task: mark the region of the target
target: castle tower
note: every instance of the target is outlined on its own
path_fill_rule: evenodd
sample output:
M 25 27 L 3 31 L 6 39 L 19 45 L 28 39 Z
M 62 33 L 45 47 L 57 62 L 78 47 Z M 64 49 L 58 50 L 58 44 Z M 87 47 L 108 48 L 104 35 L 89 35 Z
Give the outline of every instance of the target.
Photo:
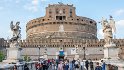
M 53 4 L 52 6 L 50 3 L 48 7 L 46 7 L 46 15 L 43 17 L 37 18 L 32 20 L 27 23 L 26 29 L 27 35 L 27 39 L 34 39 L 38 40 L 40 38 L 45 38 L 49 36 L 51 36 L 51 38 L 60 38 L 65 39 L 69 38 L 73 39 L 77 38 L 82 39 L 97 39 L 97 25 L 95 21 L 89 18 L 80 16 L 77 16 L 75 10 L 76 8 L 72 6 L 74 5 L 67 5 L 69 4 L 66 5 L 61 3 L 59 4 Z

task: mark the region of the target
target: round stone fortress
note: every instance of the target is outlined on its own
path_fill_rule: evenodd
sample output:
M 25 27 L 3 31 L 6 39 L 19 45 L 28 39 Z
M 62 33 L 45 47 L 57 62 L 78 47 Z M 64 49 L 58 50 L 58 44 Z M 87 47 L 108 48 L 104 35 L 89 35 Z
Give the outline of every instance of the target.
M 54 4 L 52 5 L 48 5 L 50 6 L 46 7 L 46 15 L 43 17 L 37 18 L 32 20 L 28 22 L 26 26 L 27 40 L 37 40 L 49 38 L 54 39 L 97 39 L 97 23 L 93 20 L 89 18 L 85 17 L 77 16 L 75 12 L 75 7 L 73 7 L 73 5 L 58 4 Z

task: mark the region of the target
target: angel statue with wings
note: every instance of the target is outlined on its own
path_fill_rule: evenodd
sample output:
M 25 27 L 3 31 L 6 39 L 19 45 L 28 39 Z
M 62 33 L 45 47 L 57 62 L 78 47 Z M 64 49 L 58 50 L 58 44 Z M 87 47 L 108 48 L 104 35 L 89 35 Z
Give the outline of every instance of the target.
M 21 37 L 21 33 L 20 35 L 21 31 L 20 29 L 22 28 L 19 26 L 20 22 L 16 22 L 15 26 L 14 24 L 13 26 L 13 21 L 11 21 L 10 26 L 12 33 L 13 31 L 13 36 L 11 40 L 14 41 L 16 41 L 20 39 Z
M 110 44 L 114 42 L 112 41 L 113 37 L 113 32 L 117 31 L 116 30 L 115 26 L 115 22 L 112 16 L 111 15 L 108 23 L 107 19 L 102 18 L 102 21 L 101 22 L 104 35 L 104 39 L 106 44 Z

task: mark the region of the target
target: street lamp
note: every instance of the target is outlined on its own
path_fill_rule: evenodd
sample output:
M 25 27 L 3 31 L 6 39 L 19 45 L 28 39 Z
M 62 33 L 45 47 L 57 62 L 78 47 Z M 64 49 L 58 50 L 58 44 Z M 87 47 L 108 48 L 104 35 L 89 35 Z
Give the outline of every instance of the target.
M 39 60 L 40 58 L 40 46 L 38 46 L 39 52 Z
M 47 47 L 45 45 L 44 49 L 45 48 L 44 54 L 47 54 Z
M 83 60 L 86 60 L 86 58 L 85 55 L 86 57 L 85 50 L 86 50 L 84 46 L 83 49 L 84 51 L 84 55 Z

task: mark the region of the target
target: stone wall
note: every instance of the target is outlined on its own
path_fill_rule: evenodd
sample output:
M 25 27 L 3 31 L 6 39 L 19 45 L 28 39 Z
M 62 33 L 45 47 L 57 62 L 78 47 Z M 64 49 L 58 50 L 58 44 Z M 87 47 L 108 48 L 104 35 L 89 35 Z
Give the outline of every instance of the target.
M 103 58 L 103 48 L 101 47 L 95 47 L 97 48 L 90 47 L 88 48 L 87 46 L 86 51 L 86 58 L 89 59 L 99 59 Z M 25 55 L 29 56 L 33 59 L 35 59 L 39 58 L 39 48 L 23 48 L 22 53 L 23 57 Z M 59 52 L 59 48 L 55 47 L 57 48 L 53 48 L 49 47 L 48 46 L 47 51 L 48 58 L 56 58 L 56 56 L 59 56 L 55 53 Z M 72 59 L 70 58 L 74 58 L 74 54 L 71 54 L 71 52 L 72 48 L 75 48 L 73 47 L 71 48 L 64 48 L 64 50 L 67 54 L 67 58 Z M 80 58 L 83 58 L 84 51 L 83 53 L 84 50 L 81 49 L 83 48 L 79 48 L 79 52 L 78 52 L 80 56 Z M 40 57 L 43 56 L 45 49 L 46 48 L 40 48 Z

